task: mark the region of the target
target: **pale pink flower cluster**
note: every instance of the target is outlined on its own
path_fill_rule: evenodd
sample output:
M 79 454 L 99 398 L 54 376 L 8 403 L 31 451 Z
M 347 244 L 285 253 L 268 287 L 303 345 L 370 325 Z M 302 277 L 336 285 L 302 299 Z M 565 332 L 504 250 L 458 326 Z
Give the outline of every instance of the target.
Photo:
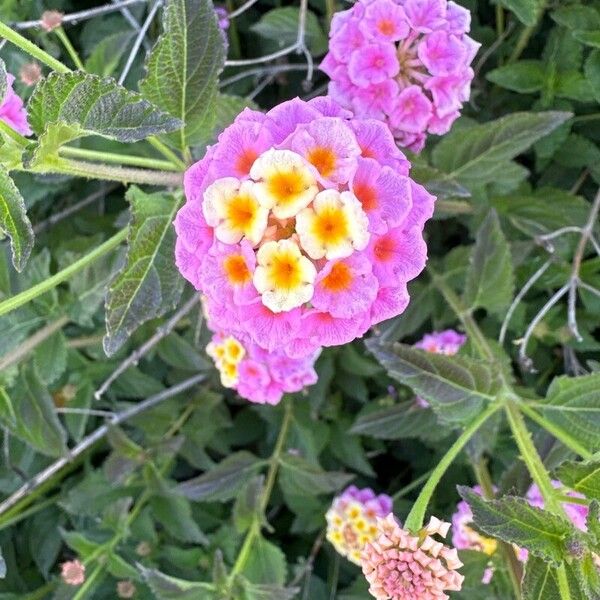
M 226 387 L 235 389 L 243 397 L 252 402 L 258 403 L 277 404 L 285 393 L 294 393 L 317 382 L 317 375 L 314 369 L 314 362 L 317 355 L 298 358 L 290 358 L 281 350 L 266 351 L 246 337 L 237 338 L 230 334 L 216 333 L 207 347 L 207 352 L 213 359 L 220 373 L 222 384 Z
M 71 561 L 67 561 L 61 564 L 61 577 L 64 582 L 69 585 L 76 586 L 81 585 L 85 580 L 85 565 L 77 559 Z
M 269 352 L 280 351 L 291 358 L 312 357 L 321 347 L 345 344 L 363 335 L 373 325 L 402 313 L 409 301 L 406 284 L 424 269 L 427 251 L 423 235 L 424 224 L 433 213 L 434 197 L 408 177 L 409 163 L 398 149 L 388 128 L 377 120 L 357 119 L 329 98 L 317 98 L 308 102 L 297 99 L 282 103 L 265 114 L 246 108 L 201 159 L 185 173 L 186 203 L 176 216 L 176 262 L 180 271 L 203 295 L 210 328 L 248 341 Z
M 451 525 L 431 516 L 429 524 L 415 534 L 402 529 L 391 513 L 384 519 L 380 519 L 378 523 L 380 534 L 376 540 L 366 545 L 361 558 L 362 570 L 370 585 L 369 591 L 378 600 L 444 600 L 449 598 L 445 591 L 457 591 L 461 589 L 464 577 L 456 571 L 462 566 L 455 548 L 450 548 L 432 537 L 438 535 L 445 538 Z
M 337 13 L 333 18 L 330 33 L 330 49 L 320 67 L 331 79 L 329 95 L 358 116 L 376 118 L 388 124 L 399 144 L 416 152 L 423 148 L 427 133 L 445 134 L 459 115 L 462 104 L 470 97 L 470 87 L 474 74 L 470 65 L 480 45 L 466 35 L 470 28 L 470 12 L 454 2 L 445 0 L 359 0 L 348 10 Z
M 377 525 L 377 519 L 386 517 L 392 510 L 392 498 L 385 494 L 376 495 L 371 488 L 359 489 L 355 486 L 350 486 L 341 494 L 334 499 L 330 508 L 326 513 L 327 529 L 326 536 L 337 552 L 355 564 L 360 565 L 361 554 L 366 544 L 375 540 L 379 533 Z
M 12 74 L 7 73 L 7 88 L 4 97 L 0 99 L 0 120 L 4 122 L 16 131 L 22 135 L 29 136 L 32 132 L 27 121 L 27 114 L 22 99 L 13 91 L 13 84 L 15 79 Z

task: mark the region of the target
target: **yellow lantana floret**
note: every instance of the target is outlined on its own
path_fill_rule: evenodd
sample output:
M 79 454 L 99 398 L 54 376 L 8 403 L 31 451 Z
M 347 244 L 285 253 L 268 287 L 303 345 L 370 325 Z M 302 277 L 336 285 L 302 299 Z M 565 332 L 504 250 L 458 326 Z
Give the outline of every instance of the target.
M 339 192 L 335 190 L 324 190 L 317 195 L 311 207 L 306 208 L 299 213 L 296 218 L 296 230 L 303 249 L 313 259 L 325 258 L 329 260 L 348 257 L 356 250 L 363 250 L 367 245 L 369 240 L 368 225 L 368 217 L 364 212 L 358 199 L 350 192 Z
M 238 368 L 237 364 L 232 363 L 228 361 L 224 360 L 218 368 L 219 368 L 221 382 L 224 387 L 231 388 L 237 384 L 238 380 Z
M 215 235 L 218 240 L 228 244 L 234 244 L 245 238 L 255 245 L 260 242 L 267 226 L 268 216 L 268 210 L 261 205 L 256 194 L 255 184 L 250 181 L 241 182 L 237 179 L 232 177 L 225 177 L 217 180 L 205 190 L 203 202 L 203 212 L 208 225 L 215 228 Z
M 236 365 L 243 359 L 246 353 L 245 349 L 239 341 L 233 337 L 229 336 L 223 341 L 222 345 L 224 350 L 224 354 L 225 360 L 232 363 Z
M 278 219 L 285 219 L 293 217 L 301 210 L 310 204 L 318 192 L 317 184 L 313 169 L 300 155 L 288 150 L 279 150 L 271 149 L 262 154 L 254 163 L 250 172 L 251 178 L 258 182 L 255 187 L 256 194 L 262 206 L 268 209 L 272 209 L 273 215 Z
M 300 306 L 309 301 L 313 295 L 316 270 L 312 262 L 302 255 L 298 246 L 293 240 L 287 240 L 272 241 L 265 243 L 259 250 L 257 254 L 257 266 L 254 273 L 253 282 L 257 290 L 261 294 L 263 304 L 273 312 L 287 311 Z

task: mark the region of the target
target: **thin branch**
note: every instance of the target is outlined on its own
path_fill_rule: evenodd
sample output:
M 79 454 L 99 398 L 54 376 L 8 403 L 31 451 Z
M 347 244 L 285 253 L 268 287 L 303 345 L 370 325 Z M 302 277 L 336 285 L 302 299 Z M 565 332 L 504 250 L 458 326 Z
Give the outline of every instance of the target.
M 101 15 L 117 11 L 134 4 L 145 3 L 147 0 L 123 0 L 119 1 L 113 0 L 114 4 L 97 7 L 64 15 L 62 19 L 62 23 L 76 23 Z M 15 29 L 20 30 L 32 28 L 39 28 L 41 25 L 41 20 L 33 20 L 15 23 L 12 25 Z
M 585 282 L 580 280 L 579 282 L 579 286 L 584 289 L 600 297 L 600 290 L 590 285 Z
M 246 2 L 236 9 L 230 13 L 228 15 L 228 19 L 232 20 L 231 19 L 235 18 L 243 13 L 253 6 L 258 0 L 247 0 Z
M 487 61 L 502 44 L 506 39 L 512 32 L 515 26 L 515 21 L 511 21 L 508 26 L 504 31 L 495 41 L 495 42 L 488 47 L 485 52 L 483 52 L 473 69 L 475 74 L 474 77 L 477 78 L 482 68 Z
M 297 50 L 297 43 L 293 44 L 273 53 L 259 57 L 250 59 L 228 60 L 224 63 L 226 67 L 230 67 L 245 66 L 264 63 L 283 57 Z
M 276 75 L 280 73 L 292 71 L 302 71 L 306 70 L 306 66 L 301 64 L 286 64 L 282 65 L 278 65 L 265 67 L 261 67 L 240 72 L 230 77 L 223 80 L 218 84 L 221 89 L 248 77 L 266 75 Z
M 96 409 L 80 408 L 56 407 L 55 410 L 56 413 L 65 414 L 78 414 L 90 416 L 95 416 L 112 418 L 116 414 L 112 411 L 100 410 Z
M 576 315 L 577 289 L 579 278 L 572 278 L 569 282 L 568 298 L 567 303 L 567 321 L 568 327 L 572 334 L 578 342 L 584 341 L 578 329 Z
M 139 33 L 141 30 L 141 25 L 133 15 L 129 9 L 120 5 L 119 8 L 121 13 L 125 19 L 130 25 L 134 30 L 135 32 Z M 151 44 L 145 35 L 143 41 L 144 48 L 148 53 L 151 49 Z M 110 0 L 115 4 L 120 4 L 119 0 Z
M 198 374 L 141 402 L 136 404 L 125 410 L 115 414 L 103 425 L 87 436 L 72 449 L 67 455 L 62 457 L 41 471 L 0 504 L 0 516 L 6 512 L 30 493 L 41 486 L 87 450 L 103 438 L 108 432 L 110 428 L 116 426 L 149 410 L 161 403 L 191 388 L 204 380 L 205 375 Z
M 130 367 L 138 364 L 139 360 L 162 339 L 171 332 L 178 322 L 197 305 L 200 299 L 199 294 L 195 294 L 192 298 L 166 322 L 164 326 L 158 328 L 154 335 L 150 338 L 123 361 L 121 363 L 101 385 L 94 394 L 95 399 L 99 400 L 117 378 Z
M 148 29 L 150 26 L 158 10 L 162 3 L 162 0 L 156 0 L 149 12 L 137 35 L 132 48 L 128 57 L 124 68 L 118 80 L 118 84 L 122 85 L 126 78 L 129 72 L 137 54 Z

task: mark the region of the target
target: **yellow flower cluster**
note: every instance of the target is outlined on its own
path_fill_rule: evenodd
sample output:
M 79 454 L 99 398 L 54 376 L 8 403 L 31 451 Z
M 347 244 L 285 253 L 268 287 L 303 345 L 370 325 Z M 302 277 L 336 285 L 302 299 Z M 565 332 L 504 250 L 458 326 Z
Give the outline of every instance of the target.
M 216 366 L 220 373 L 220 378 L 224 387 L 232 388 L 238 383 L 238 366 L 244 357 L 246 353 L 245 349 L 239 341 L 232 336 L 227 336 L 218 341 L 213 341 L 208 344 L 206 349 L 207 353 L 214 361 Z

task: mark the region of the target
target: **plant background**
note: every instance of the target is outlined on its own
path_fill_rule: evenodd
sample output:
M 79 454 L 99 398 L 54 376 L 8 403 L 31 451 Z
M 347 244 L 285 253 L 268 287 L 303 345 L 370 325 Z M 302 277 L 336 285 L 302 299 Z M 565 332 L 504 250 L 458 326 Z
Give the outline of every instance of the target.
M 389 375 L 361 342 L 325 351 L 318 361 L 319 384 L 273 408 L 252 405 L 223 390 L 203 350 L 208 338 L 196 298 L 179 277 L 171 259 L 174 234 L 169 226 L 179 194 L 149 195 L 150 188 L 79 179 L 63 174 L 12 173 L 37 237 L 23 273 L 13 270 L 8 240 L 0 241 L 0 302 L 31 287 L 83 257 L 125 225 L 130 208 L 141 231 L 134 229 L 128 260 L 123 247 L 111 250 L 60 285 L 0 318 L 0 418 L 4 435 L 0 492 L 5 499 L 83 439 L 84 446 L 68 464 L 0 510 L 0 545 L 5 565 L 0 598 L 115 598 L 117 581 L 133 581 L 138 598 L 217 598 L 214 587 L 242 575 L 233 597 L 251 599 L 356 600 L 369 598 L 359 569 L 337 556 L 324 539 L 324 515 L 334 494 L 350 482 L 393 495 L 398 518 L 406 517 L 422 484 L 454 440 L 465 419 L 441 397 L 432 409 L 415 409 L 413 390 Z M 481 42 L 471 100 L 451 132 L 441 140 L 433 138 L 414 163 L 413 176 L 441 197 L 427 232 L 431 270 L 410 285 L 412 301 L 405 313 L 373 334 L 411 344 L 430 330 L 467 325 L 485 337 L 491 356 L 524 397 L 540 404 L 553 381 L 575 397 L 580 413 L 542 412 L 550 422 L 564 427 L 589 456 L 600 448 L 599 389 L 600 258 L 588 237 L 598 223 L 592 207 L 600 180 L 600 3 L 503 0 L 499 3 L 461 1 L 473 13 L 472 37 Z M 228 65 L 205 99 L 203 117 L 214 113 L 214 122 L 199 128 L 190 147 L 195 158 L 244 105 L 266 108 L 298 95 L 306 99 L 325 92 L 326 80 L 316 68 L 310 82 L 306 70 L 326 52 L 329 17 L 346 3 L 311 0 L 306 13 L 295 3 L 259 0 L 230 21 Z M 119 11 L 64 25 L 88 72 L 119 78 L 133 56 L 124 85 L 133 90 L 144 76 L 144 54 L 161 32 L 160 17 L 153 18 L 139 51 L 130 53 L 137 34 L 131 23 L 143 23 L 149 8 L 141 1 Z M 500 491 L 523 495 L 531 482 L 505 421 L 493 417 L 442 478 L 427 513 L 449 517 L 460 499 L 455 485 L 473 485 L 487 471 Z M 480 585 L 486 556 L 465 552 L 465 589 L 452 598 L 497 600 L 513 597 L 506 568 L 499 555 L 492 585 Z M 49 7 L 71 14 L 103 3 L 74 1 L 0 0 L 0 21 L 35 21 Z M 153 281 L 135 281 L 150 292 L 122 317 L 121 308 L 132 299 L 115 273 L 130 276 L 133 258 L 148 262 Z M 550 472 L 575 455 L 546 431 L 530 422 L 536 446 Z M 83 591 L 60 583 L 58 564 L 75 556 L 85 562 L 88 580 Z M 46 51 L 73 66 L 57 35 L 32 28 L 26 34 Z M 8 43 L 0 51 L 9 71 L 17 74 L 30 58 Z M 110 416 L 132 409 L 132 418 L 107 428 L 95 444 L 90 437 Z M 123 151 L 122 144 L 91 137 L 83 147 L 99 151 Z M 501 346 L 497 341 L 513 297 L 524 289 L 525 295 L 512 314 Z M 157 157 L 143 140 L 127 147 L 132 156 Z M 289 50 L 268 63 L 236 64 L 282 50 Z M 461 355 L 475 357 L 482 346 L 471 336 Z M 17 79 L 16 90 L 25 98 L 33 91 Z M 566 285 L 562 296 L 549 308 L 545 303 Z M 109 358 L 101 345 L 108 325 Z M 218 64 L 218 44 L 213 36 L 212 59 Z M 297 36 L 305 15 L 304 37 Z M 155 250 L 149 257 L 144 240 Z

